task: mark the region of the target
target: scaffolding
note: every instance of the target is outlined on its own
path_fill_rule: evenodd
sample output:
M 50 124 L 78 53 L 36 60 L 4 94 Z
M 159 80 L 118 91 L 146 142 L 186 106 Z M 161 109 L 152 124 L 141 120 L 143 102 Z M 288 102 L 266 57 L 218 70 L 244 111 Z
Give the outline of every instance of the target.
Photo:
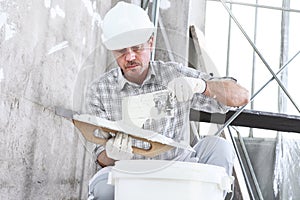
M 215 123 L 220 125 L 215 135 L 220 135 L 225 131 L 229 132 L 229 136 L 235 147 L 243 173 L 247 187 L 249 199 L 267 199 L 263 193 L 259 184 L 245 145 L 244 139 L 239 132 L 234 126 L 239 126 L 250 127 L 248 138 L 253 138 L 253 128 L 258 128 L 278 131 L 277 140 L 281 137 L 280 132 L 289 132 L 300 133 L 300 129 L 299 125 L 300 119 L 299 115 L 294 115 L 282 114 L 287 112 L 287 100 L 290 101 L 298 113 L 300 113 L 300 109 L 295 100 L 289 92 L 287 88 L 288 78 L 288 66 L 298 57 L 300 50 L 294 54 L 290 59 L 288 55 L 289 39 L 289 19 L 290 13 L 300 13 L 300 10 L 291 8 L 290 5 L 290 0 L 282 0 L 282 7 L 273 6 L 260 4 L 258 0 L 255 0 L 255 3 L 249 3 L 233 1 L 215 0 L 207 0 L 206 3 L 211 2 L 216 2 L 221 3 L 229 16 L 228 20 L 226 72 L 226 76 L 230 76 L 230 56 L 231 50 L 232 28 L 235 25 L 240 31 L 253 50 L 252 56 L 251 91 L 251 98 L 249 103 L 235 111 L 231 111 L 224 116 L 216 116 L 216 114 L 206 113 L 191 110 L 190 121 Z M 259 18 L 258 13 L 258 9 L 264 9 L 273 10 L 281 12 L 281 30 L 280 57 L 279 70 L 276 72 L 269 62 L 265 58 L 257 46 L 257 26 Z M 254 100 L 274 79 L 279 86 L 278 93 L 278 113 L 254 111 Z M 233 12 L 233 6 L 243 6 L 255 8 L 254 21 L 254 25 L 252 39 L 241 24 Z M 156 26 L 160 25 L 164 42 L 165 42 L 168 54 L 170 60 L 174 61 L 174 57 L 172 51 L 169 40 L 165 31 L 162 19 L 159 16 L 159 9 L 157 6 L 160 1 L 153 1 L 151 14 Z M 272 77 L 256 90 L 255 85 L 255 73 L 257 69 L 256 61 L 258 57 Z M 237 132 L 237 137 L 233 138 L 233 132 Z M 197 52 L 197 45 L 194 40 L 194 44 Z M 245 109 L 250 105 L 250 110 Z M 195 34 L 190 34 L 195 38 Z M 146 8 L 146 4 L 142 4 Z M 281 198 L 277 196 L 276 198 Z

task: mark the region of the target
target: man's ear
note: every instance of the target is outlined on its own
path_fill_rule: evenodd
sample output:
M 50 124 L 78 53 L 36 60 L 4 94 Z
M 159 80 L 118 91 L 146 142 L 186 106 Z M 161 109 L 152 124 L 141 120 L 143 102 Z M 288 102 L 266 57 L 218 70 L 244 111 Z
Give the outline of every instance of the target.
M 154 45 L 153 47 L 154 43 L 154 36 L 152 35 L 148 41 L 150 48 L 151 51 L 153 51 Z

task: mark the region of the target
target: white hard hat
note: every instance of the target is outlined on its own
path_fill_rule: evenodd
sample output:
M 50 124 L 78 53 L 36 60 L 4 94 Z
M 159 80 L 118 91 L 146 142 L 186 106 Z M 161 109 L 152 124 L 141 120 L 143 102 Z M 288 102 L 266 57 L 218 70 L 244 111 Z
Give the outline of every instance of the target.
M 155 30 L 153 23 L 151 22 L 147 13 L 140 7 L 134 4 L 130 4 L 125 2 L 118 2 L 111 10 L 107 12 L 102 22 L 102 40 L 107 49 L 112 50 L 121 49 L 141 44 L 147 41 Z

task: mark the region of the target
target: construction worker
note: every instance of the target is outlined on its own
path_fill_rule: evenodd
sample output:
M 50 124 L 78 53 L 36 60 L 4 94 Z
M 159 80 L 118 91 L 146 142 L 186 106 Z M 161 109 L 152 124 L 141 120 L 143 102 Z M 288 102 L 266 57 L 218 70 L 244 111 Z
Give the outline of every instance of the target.
M 177 110 L 173 118 L 168 121 L 162 119 L 159 123 L 160 124 L 159 133 L 178 141 L 182 139 L 187 132 L 189 112 L 190 108 L 212 112 L 225 113 L 229 107 L 238 107 L 246 104 L 249 100 L 249 96 L 248 91 L 233 80 L 225 79 L 214 79 L 209 75 L 173 62 L 150 61 L 151 52 L 153 48 L 155 27 L 144 10 L 136 5 L 123 2 L 118 2 L 105 16 L 102 23 L 102 40 L 107 49 L 112 51 L 118 65 L 119 66 L 107 72 L 97 79 L 91 84 L 87 93 L 87 108 L 91 114 L 110 120 L 121 120 L 121 97 L 142 94 L 149 92 L 158 91 L 166 88 L 174 94 L 177 100 Z M 99 167 L 98 173 L 90 180 L 89 189 L 89 199 L 93 199 L 110 200 L 114 199 L 114 187 L 107 184 L 108 173 L 116 160 L 133 159 L 145 159 L 145 157 L 132 154 L 131 146 L 144 146 L 137 141 L 134 145 L 132 139 L 124 134 L 118 133 L 116 138 L 109 139 L 105 146 L 97 146 L 94 151 L 95 155 L 95 160 Z M 191 142 L 195 151 L 194 153 L 187 153 L 174 148 L 152 159 L 174 160 L 174 159 L 187 162 L 196 162 L 217 165 L 225 168 L 228 174 L 232 173 L 233 162 L 235 155 L 231 144 L 221 137 L 209 136 L 199 140 Z M 125 151 L 121 152 L 116 148 L 116 140 L 121 141 L 120 144 Z M 144 129 L 151 129 L 151 125 L 143 124 Z

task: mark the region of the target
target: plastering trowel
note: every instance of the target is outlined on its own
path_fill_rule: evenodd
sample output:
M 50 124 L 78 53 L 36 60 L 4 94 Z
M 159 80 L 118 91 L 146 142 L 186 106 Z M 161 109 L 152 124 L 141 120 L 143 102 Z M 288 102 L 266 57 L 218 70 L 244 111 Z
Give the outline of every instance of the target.
M 150 143 L 150 148 L 146 149 L 140 148 L 133 146 L 133 153 L 149 157 L 153 157 L 158 155 L 175 147 L 186 149 L 190 151 L 195 151 L 188 145 L 190 144 L 176 142 L 172 139 L 153 131 L 142 129 L 142 124 L 148 119 L 158 119 L 162 117 L 172 117 L 174 114 L 173 110 L 174 106 L 174 98 L 168 90 L 155 91 L 156 92 L 127 97 L 122 100 L 122 120 L 118 121 L 112 121 L 86 114 L 77 114 L 72 111 L 61 108 L 56 108 L 56 114 L 67 118 L 72 119 L 73 123 L 80 131 L 87 141 L 97 144 L 104 145 L 110 137 L 114 137 L 117 132 L 122 132 L 131 136 L 132 138 Z M 97 137 L 95 134 L 96 129 L 100 134 L 104 137 Z

